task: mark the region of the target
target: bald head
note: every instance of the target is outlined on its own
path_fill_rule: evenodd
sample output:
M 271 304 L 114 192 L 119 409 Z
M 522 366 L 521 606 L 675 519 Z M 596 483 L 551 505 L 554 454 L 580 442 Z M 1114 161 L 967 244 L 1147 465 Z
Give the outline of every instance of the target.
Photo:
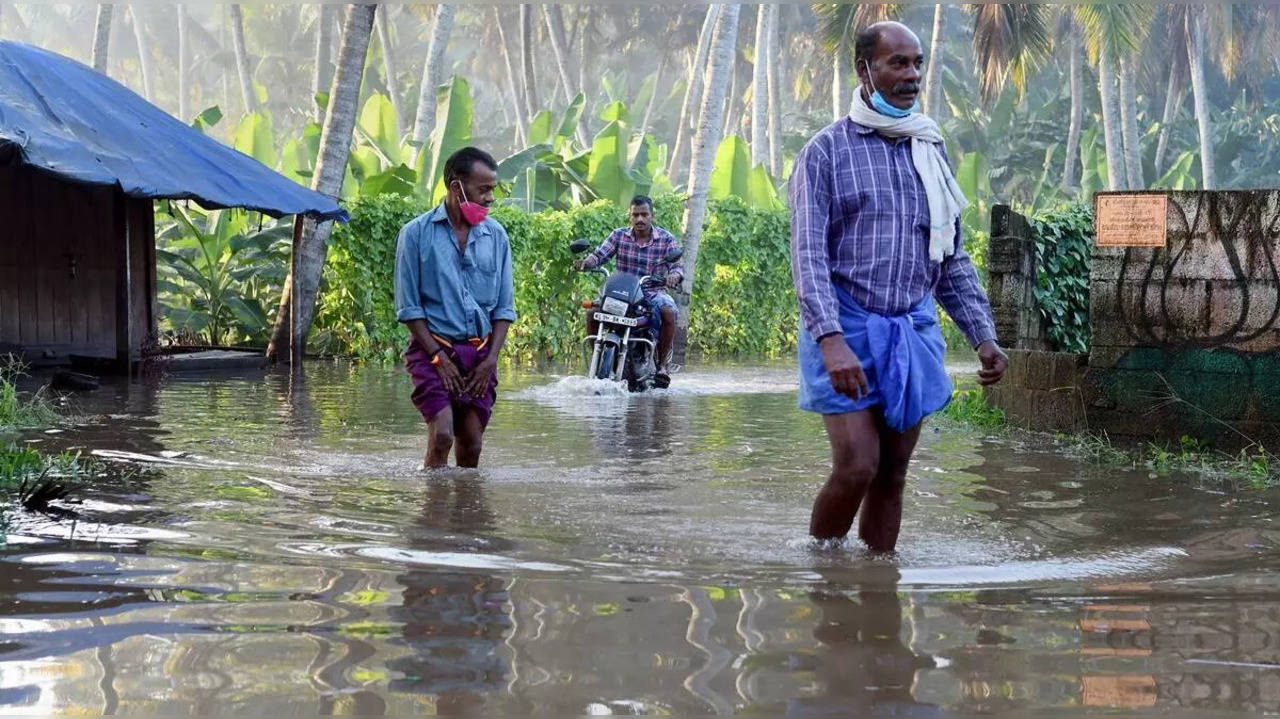
M 864 100 L 870 104 L 868 87 L 878 90 L 887 102 L 898 108 L 907 109 L 914 106 L 920 92 L 921 72 L 924 61 L 923 49 L 917 36 L 906 26 L 897 22 L 886 21 L 873 24 L 857 33 L 855 48 L 855 69 L 864 88 Z
M 889 43 L 913 43 L 918 47 L 922 47 L 918 38 L 912 30 L 902 23 L 894 21 L 881 21 L 868 26 L 857 33 L 855 43 L 855 62 L 872 61 L 877 47 L 882 41 Z

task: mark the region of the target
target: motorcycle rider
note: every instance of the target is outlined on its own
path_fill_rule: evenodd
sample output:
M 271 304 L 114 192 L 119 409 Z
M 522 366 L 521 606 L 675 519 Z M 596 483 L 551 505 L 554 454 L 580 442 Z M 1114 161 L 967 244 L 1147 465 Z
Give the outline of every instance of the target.
M 639 276 L 650 276 L 655 278 L 644 284 L 643 290 L 650 307 L 661 316 L 660 332 L 655 361 L 657 368 L 654 383 L 659 387 L 668 387 L 670 380 L 667 365 L 674 337 L 677 313 L 675 302 L 662 286 L 662 277 L 665 273 L 665 287 L 676 288 L 683 282 L 684 270 L 679 261 L 669 262 L 665 258 L 670 249 L 679 247 L 674 235 L 665 229 L 653 224 L 653 204 L 650 196 L 638 195 L 632 199 L 629 210 L 631 226 L 616 229 L 594 252 L 575 263 L 575 268 L 580 271 L 595 269 L 617 255 L 617 271 Z M 595 308 L 588 308 L 586 315 L 588 335 L 596 335 L 598 324 L 594 318 Z

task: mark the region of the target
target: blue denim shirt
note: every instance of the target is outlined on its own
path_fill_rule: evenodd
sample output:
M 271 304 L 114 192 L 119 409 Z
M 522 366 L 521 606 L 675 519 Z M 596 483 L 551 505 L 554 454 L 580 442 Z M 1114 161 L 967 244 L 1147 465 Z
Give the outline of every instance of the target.
M 507 233 L 497 221 L 490 218 L 471 229 L 465 252 L 461 254 L 443 203 L 431 211 L 412 220 L 402 228 L 397 240 L 395 275 L 395 300 L 398 320 L 402 322 L 425 318 L 431 331 L 448 339 L 459 341 L 489 335 L 494 320 L 515 321 L 511 250 Z

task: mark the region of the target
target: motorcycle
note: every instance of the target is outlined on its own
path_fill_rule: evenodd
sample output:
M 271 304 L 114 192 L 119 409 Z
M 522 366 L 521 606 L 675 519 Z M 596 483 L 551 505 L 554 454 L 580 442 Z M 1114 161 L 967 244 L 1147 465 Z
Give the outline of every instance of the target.
M 647 283 L 658 282 L 665 284 L 665 275 L 642 276 L 596 268 L 591 272 L 598 272 L 606 277 L 598 300 L 583 302 L 584 308 L 591 309 L 598 326 L 595 334 L 584 337 L 583 342 L 591 344 L 591 354 L 587 366 L 587 377 L 626 383 L 629 392 L 642 392 L 654 387 L 664 388 L 669 384 L 656 377 L 657 369 L 656 357 L 660 318 L 645 299 L 644 288 Z M 593 244 L 588 240 L 579 239 L 570 244 L 571 253 L 579 255 L 589 250 Z M 682 249 L 673 248 L 662 258 L 668 263 L 678 261 L 682 255 Z

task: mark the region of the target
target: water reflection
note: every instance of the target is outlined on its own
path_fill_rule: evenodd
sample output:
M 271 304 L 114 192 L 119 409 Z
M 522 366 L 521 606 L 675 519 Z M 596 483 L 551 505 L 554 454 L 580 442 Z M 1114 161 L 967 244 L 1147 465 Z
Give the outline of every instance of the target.
M 937 705 L 915 701 L 913 694 L 917 671 L 935 667 L 932 657 L 912 651 L 904 641 L 904 609 L 898 585 L 899 573 L 893 566 L 864 569 L 856 591 L 842 584 L 848 574 L 833 569 L 822 572 L 827 582 L 808 593 L 819 617 L 813 635 L 820 647 L 811 657 L 812 669 L 818 689 L 813 696 L 795 699 L 788 703 L 789 713 L 805 714 L 874 715 L 880 714 L 935 715 L 941 713 Z
M 301 380 L 281 374 L 186 378 L 111 387 L 83 401 L 88 423 L 42 439 L 48 447 L 109 450 L 109 461 L 153 468 L 145 478 L 89 486 L 77 533 L 35 531 L 19 520 L 0 559 L 0 707 L 42 714 L 55 711 L 409 713 L 887 714 L 1080 712 L 1085 708 L 1280 711 L 1280 592 L 1276 494 L 1094 467 L 1021 439 L 984 439 L 954 428 L 930 427 L 912 471 L 903 551 L 893 565 L 865 561 L 859 552 L 813 553 L 803 539 L 809 505 L 829 457 L 819 423 L 795 412 L 793 395 L 768 393 L 756 370 L 707 372 L 708 384 L 638 397 L 572 394 L 582 383 L 516 377 L 487 439 L 494 459 L 480 472 L 417 473 L 423 431 L 400 370 L 314 365 Z M 521 396 L 520 381 L 552 388 Z
M 487 698 L 503 689 L 509 669 L 502 650 L 510 627 L 508 581 L 488 574 L 417 569 L 397 575 L 395 581 L 402 586 L 400 606 L 389 611 L 389 619 L 399 625 L 399 641 L 409 649 L 409 655 L 390 660 L 386 666 L 394 673 L 388 687 L 390 691 L 429 695 L 438 714 L 470 713 L 483 707 Z M 472 470 L 447 470 L 430 473 L 420 517 L 406 534 L 407 546 L 412 550 L 436 551 L 459 547 L 457 533 L 486 533 L 494 528 L 494 514 L 487 504 L 482 476 Z M 497 549 L 491 540 L 486 549 Z

